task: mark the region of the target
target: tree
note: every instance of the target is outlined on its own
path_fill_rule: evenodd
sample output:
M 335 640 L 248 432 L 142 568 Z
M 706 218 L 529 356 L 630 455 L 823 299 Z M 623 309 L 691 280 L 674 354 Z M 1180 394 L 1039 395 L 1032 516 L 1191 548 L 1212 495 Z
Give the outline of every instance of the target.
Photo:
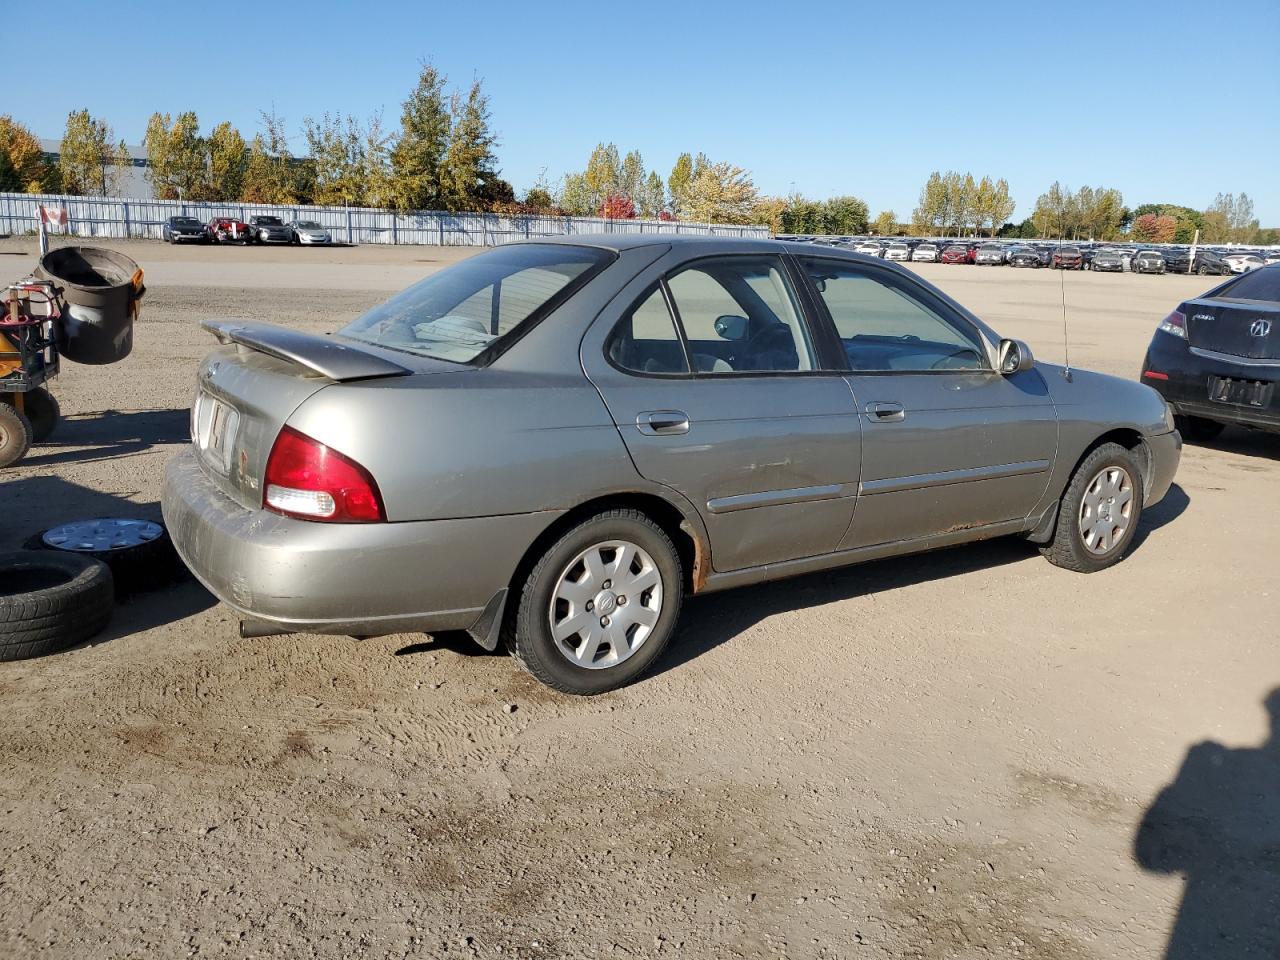
M 304 134 L 307 141 L 314 180 L 313 197 L 315 202 L 324 205 L 359 206 L 368 203 L 369 177 L 370 171 L 366 161 L 366 144 L 364 130 L 353 116 L 340 117 L 326 114 L 318 122 L 309 117 L 304 119 Z
M 156 196 L 162 199 L 197 199 L 207 181 L 207 145 L 199 133 L 199 123 L 196 113 L 188 111 L 171 120 L 169 114 L 153 113 L 148 123 L 143 141 L 149 163 L 147 174 Z
M 867 232 L 869 221 L 869 209 L 866 202 L 855 196 L 844 195 L 829 198 L 820 205 L 820 220 L 822 232 L 840 235 L 860 234 Z
M 703 222 L 744 223 L 749 222 L 751 211 L 759 197 L 747 170 L 726 162 L 712 163 L 700 154 L 694 165 L 695 174 L 687 189 L 688 218 Z
M 607 144 L 601 143 L 593 150 L 584 173 L 585 184 L 588 191 L 592 210 L 598 212 L 605 200 L 610 194 L 621 192 L 622 170 L 618 148 L 612 143 Z
M 1173 241 L 1177 230 L 1177 219 L 1170 214 L 1144 213 L 1136 217 L 1131 228 L 1131 236 L 1139 242 L 1168 243 Z
M 993 236 L 1003 229 L 1016 208 L 1016 203 L 1010 195 L 1007 181 L 1003 178 L 999 178 L 993 185 L 990 200 L 990 205 L 987 212 L 990 220 Z
M 38 139 L 30 130 L 7 115 L 0 115 L 0 190 L 11 192 L 40 193 L 57 192 L 60 187 L 56 166 L 47 160 Z
M 768 226 L 771 234 L 784 233 L 784 219 L 787 208 L 787 202 L 784 198 L 770 197 L 763 197 L 757 203 L 752 212 L 751 222 Z
M 641 196 L 646 184 L 646 172 L 642 157 L 638 150 L 632 150 L 626 154 L 622 161 L 620 176 L 618 190 L 638 204 L 642 198 Z
M 1204 215 L 1204 226 L 1206 238 L 1214 242 L 1231 241 L 1245 243 L 1254 242 L 1259 230 L 1259 225 L 1253 215 L 1253 202 L 1244 192 L 1239 195 L 1219 193 Z
M 913 231 L 920 235 L 928 235 L 942 232 L 945 228 L 948 206 L 947 190 L 940 172 L 934 170 L 921 190 L 919 202 L 912 215 Z
M 881 236 L 887 236 L 896 234 L 897 230 L 897 218 L 895 213 L 889 209 L 881 212 L 876 218 L 872 225 L 872 232 Z
M 622 193 L 614 193 L 606 197 L 599 212 L 600 216 L 609 219 L 634 219 L 636 215 L 634 203 L 630 197 Z
M 667 181 L 669 200 L 669 208 L 676 218 L 686 217 L 688 204 L 688 192 L 693 176 L 693 161 L 690 153 L 682 153 L 677 159 Z
M 248 202 L 286 205 L 302 202 L 306 195 L 305 173 L 295 165 L 288 147 L 284 119 L 273 113 L 260 113 L 265 131 L 255 135 L 249 150 L 242 185 L 241 199 Z
M 822 205 L 795 193 L 788 197 L 780 218 L 781 232 L 788 234 L 819 234 L 825 232 L 824 213 Z
M 443 189 L 441 185 L 441 168 L 449 144 L 451 121 L 449 103 L 445 91 L 446 78 L 430 63 L 423 63 L 417 84 L 402 106 L 400 135 L 390 153 L 390 181 L 389 188 L 394 208 L 403 211 L 443 207 Z
M 661 176 L 655 171 L 650 171 L 641 193 L 640 204 L 642 216 L 652 219 L 657 218 L 664 212 L 666 203 L 665 188 Z
M 228 121 L 223 121 L 214 128 L 207 140 L 209 162 L 206 183 L 202 193 L 205 198 L 213 200 L 231 200 L 239 198 L 242 194 L 248 157 L 245 141 L 237 129 Z
M 550 211 L 554 205 L 554 201 L 550 192 L 544 188 L 535 186 L 527 192 L 523 201 L 525 205 L 540 213 Z
M 1068 221 L 1070 191 L 1063 189 L 1056 180 L 1046 192 L 1038 197 L 1031 218 L 1039 237 L 1047 239 L 1058 239 L 1066 237 L 1070 229 Z
M 592 199 L 591 192 L 587 186 L 585 174 L 581 173 L 571 173 L 564 176 L 558 198 L 558 205 L 571 215 L 583 216 L 592 215 L 596 211 L 592 206 Z
M 93 118 L 87 109 L 69 113 L 60 149 L 59 168 L 64 192 L 74 195 L 106 195 L 111 182 L 110 170 L 116 158 L 112 143 L 113 137 L 111 129 L 105 120 Z
M 490 127 L 489 99 L 483 91 L 481 81 L 475 80 L 465 97 L 455 93 L 450 104 L 452 121 L 449 143 L 440 166 L 440 189 L 445 208 L 452 211 L 472 209 L 484 205 L 486 197 L 496 196 L 493 181 L 497 180 L 496 157 L 493 151 L 497 141 Z

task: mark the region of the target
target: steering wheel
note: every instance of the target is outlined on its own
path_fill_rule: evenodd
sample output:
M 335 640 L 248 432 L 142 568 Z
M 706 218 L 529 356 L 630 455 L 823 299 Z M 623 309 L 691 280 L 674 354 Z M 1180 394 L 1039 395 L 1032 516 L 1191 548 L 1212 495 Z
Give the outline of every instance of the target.
M 796 349 L 790 328 L 782 323 L 771 323 L 758 333 L 746 340 L 740 353 L 736 352 L 734 360 L 740 360 L 745 364 L 747 369 L 761 369 L 761 358 L 772 352 L 781 352 L 790 357 L 796 357 Z M 736 368 L 743 369 L 735 363 Z

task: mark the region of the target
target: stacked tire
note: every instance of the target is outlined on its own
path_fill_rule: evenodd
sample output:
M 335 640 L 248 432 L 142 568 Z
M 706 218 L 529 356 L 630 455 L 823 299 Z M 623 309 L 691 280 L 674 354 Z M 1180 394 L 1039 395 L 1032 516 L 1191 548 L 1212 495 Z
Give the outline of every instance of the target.
M 115 600 L 115 587 L 110 568 L 99 560 L 60 551 L 21 551 L 0 554 L 0 661 L 27 659 L 58 651 L 86 641 L 102 630 L 110 620 Z

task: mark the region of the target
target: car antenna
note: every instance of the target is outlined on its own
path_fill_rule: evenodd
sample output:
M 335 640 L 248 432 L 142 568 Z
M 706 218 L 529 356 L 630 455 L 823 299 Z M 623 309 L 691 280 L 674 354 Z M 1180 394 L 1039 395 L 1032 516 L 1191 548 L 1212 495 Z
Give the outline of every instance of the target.
M 1065 270 L 1059 265 L 1060 288 L 1062 308 L 1064 349 L 1064 363 L 1062 375 L 1067 382 L 1072 382 L 1072 372 L 1070 364 L 1068 314 L 1065 291 Z M 1062 247 L 1065 232 L 1064 215 L 1062 210 L 1060 210 L 1058 247 L 1053 256 L 1057 256 Z M 1082 255 L 1081 269 L 1083 270 L 1083 252 Z

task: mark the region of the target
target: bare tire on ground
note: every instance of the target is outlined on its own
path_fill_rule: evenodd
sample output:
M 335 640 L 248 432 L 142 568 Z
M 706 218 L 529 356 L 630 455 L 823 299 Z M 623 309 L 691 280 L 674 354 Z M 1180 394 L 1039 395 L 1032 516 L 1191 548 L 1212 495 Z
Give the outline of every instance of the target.
M 1143 506 L 1142 472 L 1132 453 L 1118 444 L 1106 443 L 1093 450 L 1080 465 L 1071 479 L 1061 501 L 1054 538 L 1040 550 L 1053 565 L 1083 573 L 1096 572 L 1113 565 L 1121 559 L 1136 534 Z
M 1177 416 L 1174 423 L 1185 440 L 1197 442 L 1206 442 L 1215 439 L 1225 428 L 1224 424 L 1204 418 L 1189 416 Z
M 23 393 L 23 413 L 31 424 L 32 443 L 42 443 L 52 435 L 60 419 L 60 407 L 55 397 L 45 387 L 38 387 Z M 4 396 L 5 403 L 14 406 L 13 395 Z
M 0 403 L 0 468 L 6 467 L 18 462 L 27 453 L 33 440 L 31 423 L 26 416 L 9 403 Z
M 114 590 L 111 572 L 106 565 L 94 559 L 61 553 L 23 551 L 0 554 L 0 661 L 27 659 L 73 646 L 96 635 L 109 622 L 114 601 Z
M 562 692 L 578 695 L 600 694 L 634 681 L 660 657 L 674 630 L 682 601 L 683 575 L 680 557 L 668 534 L 645 514 L 628 508 L 601 512 L 568 531 L 539 558 L 518 589 L 517 608 L 509 624 L 508 645 L 515 659 L 538 680 Z

